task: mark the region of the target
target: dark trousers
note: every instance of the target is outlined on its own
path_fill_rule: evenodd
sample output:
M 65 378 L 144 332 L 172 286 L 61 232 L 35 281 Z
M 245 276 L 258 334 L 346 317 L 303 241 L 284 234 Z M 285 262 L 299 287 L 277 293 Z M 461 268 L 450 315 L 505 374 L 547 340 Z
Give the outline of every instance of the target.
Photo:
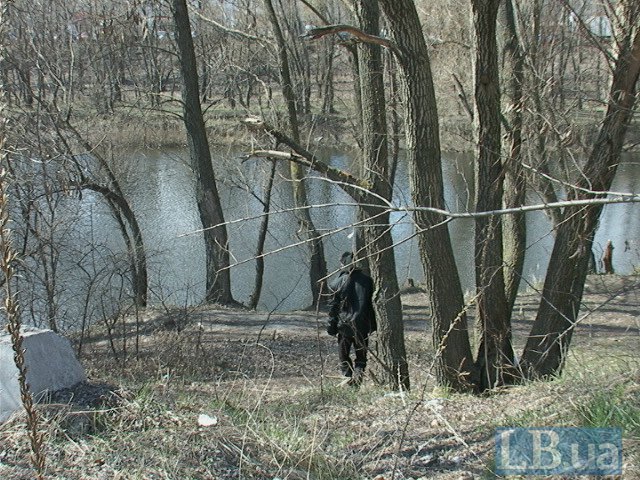
M 345 336 L 340 333 L 338 335 L 338 344 L 340 367 L 343 375 L 351 377 L 355 367 L 364 371 L 367 361 L 367 356 L 368 338 L 356 333 L 356 337 Z M 353 346 L 355 353 L 355 362 L 353 362 L 350 353 Z

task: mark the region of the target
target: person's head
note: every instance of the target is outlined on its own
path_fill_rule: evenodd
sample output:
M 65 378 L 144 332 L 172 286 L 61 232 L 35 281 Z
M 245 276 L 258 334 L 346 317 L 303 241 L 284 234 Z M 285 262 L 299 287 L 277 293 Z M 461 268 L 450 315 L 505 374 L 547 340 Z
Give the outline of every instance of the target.
M 342 267 L 347 267 L 345 268 L 351 269 L 354 267 L 353 263 L 354 259 L 353 254 L 352 252 L 345 252 L 341 255 L 340 262 Z

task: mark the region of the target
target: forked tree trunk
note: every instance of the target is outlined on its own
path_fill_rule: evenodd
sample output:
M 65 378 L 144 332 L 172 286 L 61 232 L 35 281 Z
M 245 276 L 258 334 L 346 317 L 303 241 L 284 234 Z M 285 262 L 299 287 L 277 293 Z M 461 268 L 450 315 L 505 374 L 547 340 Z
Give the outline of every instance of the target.
M 477 157 L 475 168 L 476 195 L 475 200 L 476 210 L 480 212 L 498 210 L 502 207 L 503 185 L 501 154 L 500 99 L 498 57 L 496 26 L 499 0 L 472 0 L 473 21 L 475 34 L 476 54 L 474 63 L 476 119 L 478 136 Z M 514 355 L 511 338 L 510 313 L 506 297 L 503 267 L 502 216 L 495 215 L 476 218 L 475 227 L 475 258 L 477 301 L 477 321 L 480 345 L 476 362 L 480 373 L 480 390 L 490 389 L 509 381 L 505 376 L 505 365 L 512 365 Z
M 531 378 L 544 378 L 562 373 L 562 371 L 580 307 L 594 236 L 602 209 L 601 205 L 583 207 L 567 207 L 563 213 L 563 220 L 559 226 L 546 277 L 539 309 L 523 353 L 521 364 L 525 374 Z M 618 53 L 614 66 L 607 110 L 591 153 L 574 189 L 569 195 L 569 200 L 604 197 L 610 188 L 619 163 L 625 135 L 630 122 L 636 97 L 636 87 L 640 71 L 640 31 L 636 23 L 640 13 L 640 3 L 634 0 L 621 3 L 618 18 L 624 20 L 622 27 L 617 33 Z
M 505 0 L 501 10 L 502 29 L 504 40 L 503 78 L 505 79 L 505 89 L 503 97 L 505 100 L 504 115 L 508 122 L 507 143 L 505 151 L 504 170 L 505 179 L 504 188 L 504 208 L 516 208 L 524 205 L 526 198 L 526 177 L 522 162 L 522 134 L 524 99 L 523 95 L 524 73 L 524 57 L 516 25 L 516 14 L 513 0 Z M 509 312 L 512 312 L 523 274 L 527 238 L 526 217 L 525 213 L 516 213 L 503 217 L 503 230 L 505 290 Z
M 558 199 L 553 184 L 550 179 L 549 158 L 547 136 L 548 126 L 543 104 L 543 91 L 546 82 L 542 73 L 544 69 L 543 65 L 546 60 L 541 49 L 543 45 L 543 14 L 544 0 L 533 0 L 532 12 L 533 33 L 529 53 L 529 58 L 531 85 L 531 95 L 533 103 L 534 112 L 538 112 L 533 119 L 533 133 L 535 140 L 534 160 L 532 164 L 541 174 L 534 174 L 532 180 L 540 195 L 546 203 L 555 203 Z M 561 218 L 559 209 L 550 209 L 545 212 L 555 226 L 559 225 Z

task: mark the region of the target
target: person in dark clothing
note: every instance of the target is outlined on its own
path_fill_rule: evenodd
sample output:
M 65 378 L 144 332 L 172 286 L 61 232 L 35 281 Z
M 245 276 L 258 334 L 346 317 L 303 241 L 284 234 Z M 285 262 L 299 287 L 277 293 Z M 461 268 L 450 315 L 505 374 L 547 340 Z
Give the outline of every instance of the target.
M 373 292 L 373 280 L 359 269 L 355 268 L 353 253 L 345 252 L 341 258 L 342 271 L 331 287 L 333 295 L 330 305 L 329 318 L 326 332 L 333 336 L 337 336 L 340 364 L 343 375 L 349 378 L 348 384 L 358 386 L 362 381 L 367 362 L 367 352 L 369 335 L 377 329 L 375 314 L 372 302 Z M 351 348 L 355 350 L 355 363 L 351 357 Z

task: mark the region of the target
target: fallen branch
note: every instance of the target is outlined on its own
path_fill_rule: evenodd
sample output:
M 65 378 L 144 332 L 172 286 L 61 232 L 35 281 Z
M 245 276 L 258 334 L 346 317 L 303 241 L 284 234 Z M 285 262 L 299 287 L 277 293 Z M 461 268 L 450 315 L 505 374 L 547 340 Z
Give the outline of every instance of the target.
M 399 51 L 396 45 L 388 39 L 383 37 L 368 34 L 361 30 L 350 25 L 342 24 L 336 24 L 320 27 L 313 27 L 307 28 L 306 32 L 300 37 L 305 39 L 314 40 L 328 35 L 346 33 L 351 35 L 353 41 L 358 41 L 362 43 L 373 44 L 387 48 L 397 54 Z
M 330 180 L 340 184 L 343 189 L 359 203 L 380 203 L 380 197 L 372 193 L 369 184 L 347 172 L 330 166 L 320 160 L 313 154 L 300 145 L 287 135 L 271 126 L 258 117 L 247 117 L 242 122 L 251 128 L 262 130 L 272 136 L 278 144 L 283 144 L 290 148 L 293 152 L 285 152 L 277 150 L 255 150 L 249 153 L 249 157 L 260 157 L 293 162 L 307 167 L 326 176 Z

